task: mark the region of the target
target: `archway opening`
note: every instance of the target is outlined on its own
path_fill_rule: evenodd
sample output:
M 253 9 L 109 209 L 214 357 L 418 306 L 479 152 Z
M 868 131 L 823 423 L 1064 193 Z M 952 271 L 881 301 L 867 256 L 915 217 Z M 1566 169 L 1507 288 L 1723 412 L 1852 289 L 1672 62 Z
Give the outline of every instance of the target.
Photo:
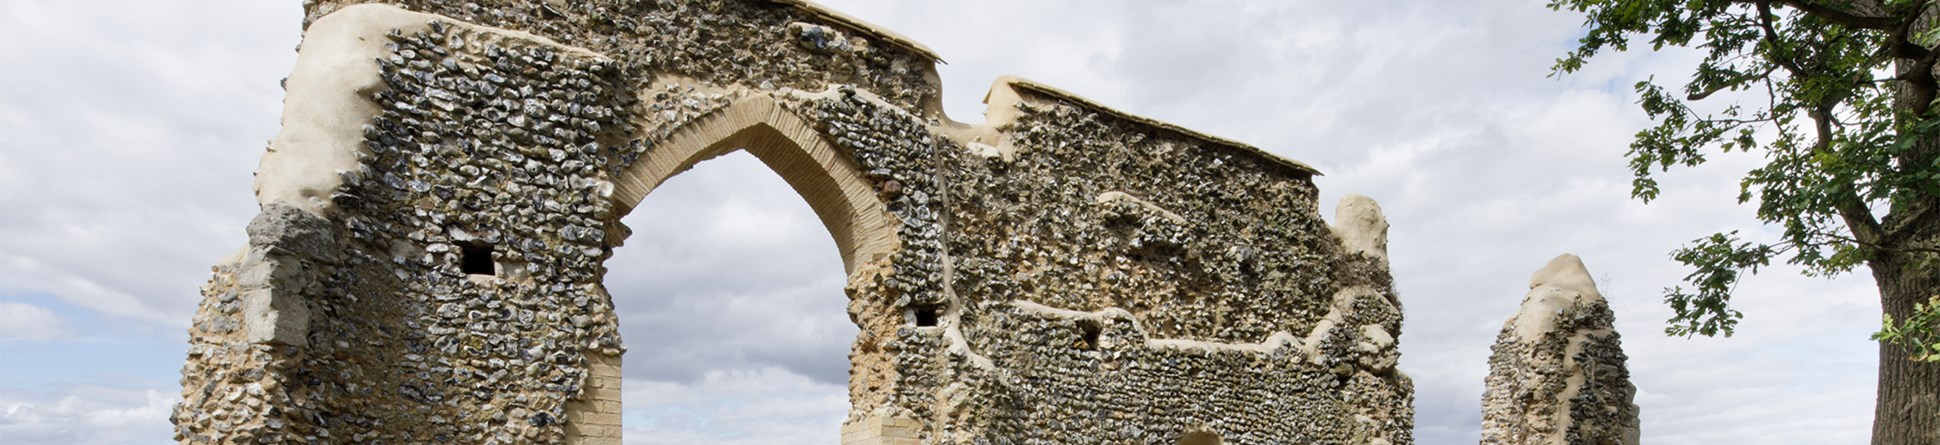
M 744 151 L 736 151 L 703 163 L 659 185 L 621 220 L 634 232 L 606 263 L 605 285 L 613 299 L 628 351 L 623 358 L 622 412 L 625 443 L 739 442 L 744 443 L 825 443 L 838 436 L 848 409 L 848 353 L 858 330 L 847 314 L 845 266 L 830 231 L 802 196 L 767 165 Z

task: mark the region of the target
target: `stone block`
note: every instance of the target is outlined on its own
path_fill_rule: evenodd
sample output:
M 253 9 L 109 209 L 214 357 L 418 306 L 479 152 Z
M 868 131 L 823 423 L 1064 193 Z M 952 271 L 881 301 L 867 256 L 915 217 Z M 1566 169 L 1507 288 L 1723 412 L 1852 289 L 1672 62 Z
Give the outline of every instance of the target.
M 339 247 L 336 242 L 335 229 L 328 219 L 306 212 L 298 207 L 277 203 L 270 203 L 262 206 L 262 210 L 247 226 L 250 245 L 265 248 L 273 248 L 324 261 L 336 261 L 339 257 Z
M 273 289 L 259 289 L 244 292 L 241 296 L 243 325 L 247 341 L 259 344 L 273 344 L 300 347 L 307 346 L 311 314 L 304 297 L 292 292 Z

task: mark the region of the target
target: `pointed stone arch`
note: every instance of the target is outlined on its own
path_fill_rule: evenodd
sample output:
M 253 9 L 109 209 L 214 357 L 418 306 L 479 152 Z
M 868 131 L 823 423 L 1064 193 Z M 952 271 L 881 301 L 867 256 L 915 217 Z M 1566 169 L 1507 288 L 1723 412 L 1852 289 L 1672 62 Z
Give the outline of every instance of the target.
M 609 242 L 616 246 L 631 233 L 619 222 L 664 182 L 701 162 L 741 150 L 751 153 L 791 186 L 812 208 L 837 245 L 850 286 L 888 272 L 882 265 L 899 246 L 900 220 L 890 214 L 871 182 L 857 166 L 851 154 L 837 149 L 809 124 L 767 95 L 752 95 L 690 121 L 667 136 L 650 141 L 650 148 L 641 158 L 614 174 L 613 212 L 607 219 Z M 568 404 L 567 443 L 578 445 L 619 444 L 623 436 L 618 426 L 621 412 L 621 357 L 589 353 L 589 379 L 584 392 Z M 868 319 L 889 318 L 884 307 L 852 314 L 860 328 L 884 330 L 880 323 L 871 323 Z M 867 360 L 879 368 L 887 363 L 882 360 Z M 883 369 L 861 372 L 879 376 Z M 851 398 L 856 397 L 857 388 L 851 385 Z
M 857 166 L 851 156 L 826 141 L 813 127 L 768 95 L 747 96 L 680 127 L 670 135 L 654 142 L 642 157 L 615 176 L 614 213 L 613 224 L 637 206 L 645 197 L 667 180 L 700 162 L 740 150 L 748 151 L 779 175 L 809 204 L 834 239 L 847 272 L 853 281 L 871 264 L 886 257 L 898 247 L 897 221 L 887 210 L 873 185 Z

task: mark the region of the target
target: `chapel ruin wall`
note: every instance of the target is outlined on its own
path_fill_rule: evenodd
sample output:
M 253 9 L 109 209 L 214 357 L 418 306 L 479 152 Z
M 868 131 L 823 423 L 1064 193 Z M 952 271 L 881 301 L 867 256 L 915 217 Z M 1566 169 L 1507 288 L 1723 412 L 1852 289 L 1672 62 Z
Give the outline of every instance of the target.
M 250 245 L 216 267 L 194 324 L 175 423 L 182 443 L 619 443 L 619 358 L 624 352 L 602 264 L 631 232 L 618 221 L 664 180 L 714 156 L 746 149 L 783 177 L 813 207 L 843 253 L 851 318 L 860 328 L 851 355 L 850 410 L 841 443 L 1412 443 L 1412 383 L 1395 367 L 1402 317 L 1387 266 L 1384 218 L 1370 199 L 1344 199 L 1332 228 L 1320 216 L 1312 168 L 1247 145 L 1120 112 L 1052 87 L 1010 77 L 992 87 L 986 124 L 958 124 L 941 113 L 934 53 L 907 39 L 802 1 L 475 1 L 306 1 L 306 35 L 288 89 L 283 129 L 265 154 L 256 189 L 264 211 L 249 225 Z

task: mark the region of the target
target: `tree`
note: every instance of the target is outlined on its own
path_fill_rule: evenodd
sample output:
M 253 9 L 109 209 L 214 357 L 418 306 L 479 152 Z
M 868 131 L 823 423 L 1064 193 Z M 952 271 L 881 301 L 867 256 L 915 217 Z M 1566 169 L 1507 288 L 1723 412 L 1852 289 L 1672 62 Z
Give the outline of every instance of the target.
M 1701 165 L 1713 151 L 1762 153 L 1766 162 L 1743 177 L 1738 202 L 1756 202 L 1758 219 L 1783 229 L 1777 240 L 1749 240 L 1732 231 L 1699 238 L 1672 253 L 1674 259 L 1692 268 L 1684 286 L 1667 287 L 1664 298 L 1676 313 L 1666 330 L 1669 335 L 1730 335 L 1741 314 L 1729 306 L 1736 282 L 1779 259 L 1803 267 L 1808 276 L 1834 276 L 1866 265 L 1878 286 L 1887 326 L 1880 332 L 1880 374 L 1872 444 L 1940 444 L 1940 362 L 1933 359 L 1940 292 L 1940 111 L 1935 22 L 1940 13 L 1933 0 L 1551 0 L 1549 8 L 1586 13 L 1586 32 L 1577 48 L 1555 63 L 1556 74 L 1574 73 L 1599 52 L 1629 50 L 1631 43 L 1648 43 L 1653 51 L 1669 47 L 1697 48 L 1705 57 L 1678 95 L 1647 79 L 1636 84 L 1640 104 L 1657 124 L 1638 133 L 1627 154 L 1634 177 L 1632 196 L 1648 203 L 1661 193 L 1653 174 Z

